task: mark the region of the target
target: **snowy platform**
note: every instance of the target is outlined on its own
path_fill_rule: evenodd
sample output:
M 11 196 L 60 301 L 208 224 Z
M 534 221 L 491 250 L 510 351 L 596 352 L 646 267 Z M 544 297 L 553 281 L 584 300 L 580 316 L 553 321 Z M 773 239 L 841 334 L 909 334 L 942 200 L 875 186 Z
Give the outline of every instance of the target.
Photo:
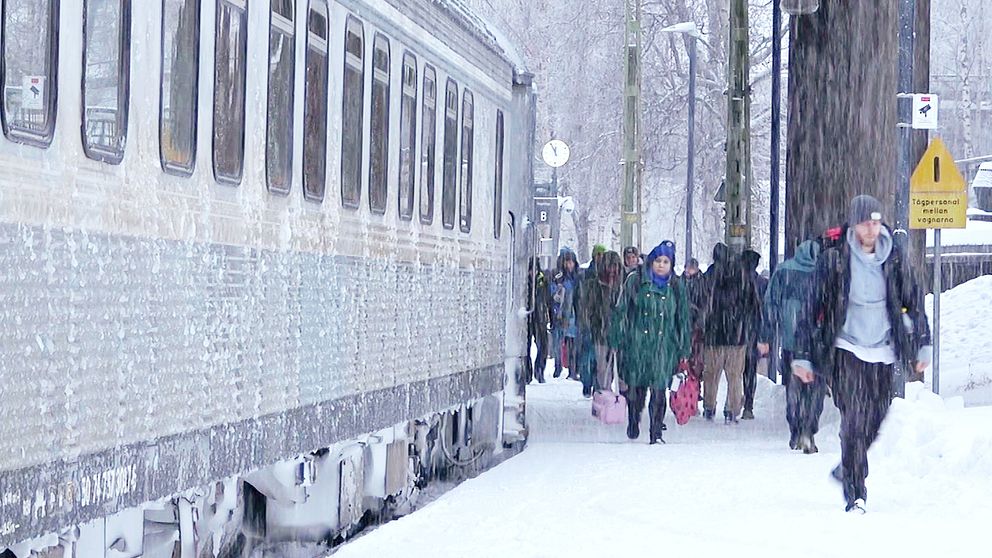
M 868 515 L 846 515 L 839 486 L 828 473 L 839 462 L 838 415 L 828 398 L 815 456 L 789 451 L 783 389 L 760 377 L 755 420 L 729 426 L 696 418 L 680 428 L 669 413 L 666 445 L 648 446 L 645 434 L 637 442 L 626 441 L 623 425 L 605 427 L 593 420 L 578 383 L 562 379 L 529 387 L 527 415 L 532 427 L 529 445 L 525 452 L 475 479 L 466 482 L 414 514 L 381 527 L 341 548 L 335 556 L 477 557 L 730 556 L 780 557 L 891 556 L 987 556 L 990 550 L 988 530 L 992 516 L 992 407 L 964 408 L 961 398 L 945 401 L 913 384 L 906 400 L 896 401 L 870 458 Z

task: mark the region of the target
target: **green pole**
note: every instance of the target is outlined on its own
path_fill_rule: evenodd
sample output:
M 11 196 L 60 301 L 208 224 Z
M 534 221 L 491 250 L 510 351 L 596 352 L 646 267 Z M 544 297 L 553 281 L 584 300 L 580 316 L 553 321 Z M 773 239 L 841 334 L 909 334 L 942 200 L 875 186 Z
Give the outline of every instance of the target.
M 626 0 L 626 27 L 624 49 L 625 83 L 624 90 L 624 146 L 623 150 L 624 184 L 621 199 L 621 241 L 624 246 L 634 245 L 641 246 L 641 182 L 642 174 L 640 118 L 641 70 L 641 0 Z
M 751 245 L 750 215 L 751 211 L 751 191 L 750 104 L 748 26 L 748 9 L 747 0 L 732 0 L 730 15 L 730 31 L 728 81 L 728 105 L 725 239 L 726 244 L 738 254 Z

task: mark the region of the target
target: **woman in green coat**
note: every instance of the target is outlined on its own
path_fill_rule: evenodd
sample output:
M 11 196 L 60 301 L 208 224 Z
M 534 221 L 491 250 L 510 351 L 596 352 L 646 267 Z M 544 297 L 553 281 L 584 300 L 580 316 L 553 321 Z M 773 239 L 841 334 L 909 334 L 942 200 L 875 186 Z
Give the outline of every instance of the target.
M 628 438 L 638 439 L 640 416 L 649 390 L 650 444 L 663 443 L 662 435 L 664 416 L 667 410 L 667 391 L 677 367 L 686 363 L 691 351 L 690 311 L 685 286 L 680 283 L 673 272 L 676 259 L 674 242 L 665 241 L 651 251 L 641 272 L 633 272 L 627 278 L 611 324 L 610 345 L 621 353 L 620 375 L 627 387 L 628 415 Z

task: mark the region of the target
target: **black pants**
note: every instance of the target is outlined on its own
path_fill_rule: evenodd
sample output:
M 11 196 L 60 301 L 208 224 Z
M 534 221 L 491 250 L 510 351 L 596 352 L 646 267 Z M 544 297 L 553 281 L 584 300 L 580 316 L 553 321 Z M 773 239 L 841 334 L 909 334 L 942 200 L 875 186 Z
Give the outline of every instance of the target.
M 526 371 L 526 382 L 529 383 L 536 377 L 539 382 L 544 382 L 544 374 L 547 360 L 548 340 L 548 332 L 546 328 L 529 321 L 528 326 L 527 351 L 527 357 L 525 365 Z M 530 352 L 532 343 L 536 346 L 536 356 L 532 362 Z
M 866 499 L 865 479 L 868 473 L 867 451 L 876 438 L 890 404 L 893 366 L 876 363 L 865 363 L 848 351 L 836 350 L 833 382 L 833 400 L 841 414 L 840 434 L 844 480 L 844 496 L 849 503 L 858 498 Z
M 650 399 L 648 404 L 649 418 L 650 423 L 649 432 L 651 439 L 662 438 L 662 426 L 667 409 L 667 390 L 653 387 L 639 387 L 629 386 L 626 395 L 628 406 L 628 425 L 639 425 L 642 412 L 644 408 L 647 395 L 650 390 Z
M 819 420 L 822 413 L 826 391 L 826 382 L 824 378 L 817 375 L 813 383 L 806 384 L 792 374 L 792 367 L 793 355 L 791 351 L 782 350 L 783 378 L 787 391 L 787 419 L 792 437 L 796 438 L 800 436 L 813 436 L 818 432 Z
M 743 406 L 744 410 L 753 412 L 753 408 L 757 381 L 757 365 L 761 357 L 754 345 L 748 348 L 745 360 L 745 365 L 743 377 L 743 387 L 744 401 Z

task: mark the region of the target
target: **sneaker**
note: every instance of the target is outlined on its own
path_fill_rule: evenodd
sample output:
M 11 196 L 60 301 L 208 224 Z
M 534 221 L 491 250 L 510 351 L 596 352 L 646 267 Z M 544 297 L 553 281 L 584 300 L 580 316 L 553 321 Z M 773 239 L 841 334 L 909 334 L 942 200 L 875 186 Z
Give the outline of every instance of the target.
M 861 498 L 858 498 L 851 502 L 848 502 L 845 511 L 851 513 L 862 515 L 866 514 L 865 500 Z
M 737 417 L 729 412 L 726 411 L 724 412 L 725 424 L 737 424 L 739 421 Z
M 660 428 L 662 432 L 663 431 L 667 431 L 667 425 L 664 423 L 662 423 Z
M 651 442 L 650 440 L 649 445 L 666 444 L 666 443 L 663 438 L 659 433 L 658 435 L 654 436 L 651 437 Z
M 803 436 L 800 440 L 799 444 L 802 449 L 804 454 L 813 454 L 818 452 L 818 449 L 816 445 L 812 436 Z
M 749 410 L 744 410 L 741 417 L 742 420 L 754 420 L 754 416 L 753 411 Z
M 800 449 L 799 446 L 799 437 L 798 433 L 793 433 L 790 437 L 789 446 L 791 450 L 796 450 Z
M 708 421 L 713 421 L 715 416 L 715 411 L 711 410 L 704 410 L 703 415 L 704 419 Z

